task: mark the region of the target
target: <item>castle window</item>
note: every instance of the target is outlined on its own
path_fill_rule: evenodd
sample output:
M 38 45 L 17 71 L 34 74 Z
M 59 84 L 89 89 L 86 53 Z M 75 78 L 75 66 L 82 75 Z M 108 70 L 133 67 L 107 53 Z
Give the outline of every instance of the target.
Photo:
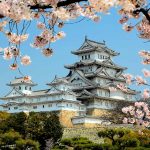
M 90 55 L 88 55 L 88 59 L 90 59 Z
M 108 106 L 108 102 L 105 102 L 105 105 Z
M 19 90 L 21 90 L 21 87 L 19 85 Z
M 52 104 L 49 104 L 48 107 L 52 107 Z
M 10 111 L 10 106 L 9 109 Z
M 31 87 L 28 89 L 31 90 Z
M 25 90 L 27 90 L 27 86 L 25 86 Z
M 83 55 L 82 57 L 82 61 L 84 59 Z
M 99 95 L 102 95 L 102 91 L 99 91 Z
M 37 109 L 37 106 L 33 106 L 33 109 Z
M 87 55 L 85 55 L 85 59 L 87 59 Z
M 44 109 L 44 104 L 43 107 Z
M 18 109 L 18 107 L 14 107 L 14 109 Z

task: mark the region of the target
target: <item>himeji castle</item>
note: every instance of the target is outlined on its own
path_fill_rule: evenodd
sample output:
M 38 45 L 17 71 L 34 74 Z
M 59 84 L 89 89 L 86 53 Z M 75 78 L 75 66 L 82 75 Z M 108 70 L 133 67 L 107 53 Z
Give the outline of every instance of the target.
M 44 90 L 33 91 L 33 87 L 38 85 L 32 81 L 26 81 L 22 78 L 16 78 L 6 85 L 11 86 L 11 91 L 0 99 L 5 101 L 5 104 L 0 106 L 0 110 L 5 111 L 12 113 L 22 112 L 32 112 L 30 111 L 39 112 L 54 112 L 58 113 L 61 122 L 63 126 L 67 127 L 71 127 L 81 125 L 89 127 L 89 126 L 93 127 L 99 125 L 106 124 L 110 124 L 111 122 L 101 117 L 110 110 L 114 111 L 122 102 L 133 102 L 137 100 L 136 96 L 138 92 L 129 88 L 127 90 L 123 91 L 116 87 L 119 83 L 127 85 L 124 76 L 123 78 L 123 73 L 127 68 L 119 66 L 113 62 L 113 58 L 120 54 L 106 47 L 105 42 L 96 42 L 85 38 L 85 40 L 81 47 L 77 50 L 71 53 L 78 56 L 78 61 L 73 64 L 69 65 L 65 65 L 65 68 L 69 69 L 69 73 L 66 77 L 60 78 L 55 77 L 53 81 L 47 84 L 48 88 Z M 110 87 L 118 89 L 111 92 Z

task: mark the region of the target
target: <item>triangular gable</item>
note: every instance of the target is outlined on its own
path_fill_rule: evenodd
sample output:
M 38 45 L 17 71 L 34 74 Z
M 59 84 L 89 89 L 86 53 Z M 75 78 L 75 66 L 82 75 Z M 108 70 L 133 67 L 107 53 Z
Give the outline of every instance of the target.
M 94 47 L 91 45 L 86 41 L 85 41 L 81 47 L 80 46 L 79 50 L 88 49 L 90 49 Z
M 52 87 L 45 93 L 49 94 L 50 93 L 61 92 L 61 90 L 60 90 L 54 86 L 50 86 Z
M 85 78 L 83 73 L 81 71 L 77 70 L 75 70 L 69 80 L 69 82 L 73 84 L 78 83 L 82 83 L 82 86 L 93 86 L 96 85 L 89 80 Z
M 95 74 L 99 75 L 97 74 L 102 75 L 109 76 L 109 75 L 104 67 L 102 67 L 98 69 L 95 71 Z
M 19 91 L 15 88 L 14 88 L 6 95 L 4 96 L 6 97 L 10 97 L 23 96 L 24 94 L 20 91 Z
M 79 97 L 86 96 L 90 96 L 90 97 L 95 95 L 91 93 L 86 90 L 84 90 L 78 95 Z
M 122 69 L 126 69 L 126 67 L 122 67 L 116 64 L 110 59 L 109 59 L 105 61 L 104 64 L 116 67 Z

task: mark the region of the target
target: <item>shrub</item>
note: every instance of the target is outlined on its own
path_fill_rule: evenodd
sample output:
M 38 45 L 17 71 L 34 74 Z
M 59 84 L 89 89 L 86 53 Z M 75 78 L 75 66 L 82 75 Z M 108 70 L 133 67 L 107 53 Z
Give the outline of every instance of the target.
M 60 142 L 64 145 L 71 146 L 72 142 L 72 140 L 70 139 L 64 139 Z

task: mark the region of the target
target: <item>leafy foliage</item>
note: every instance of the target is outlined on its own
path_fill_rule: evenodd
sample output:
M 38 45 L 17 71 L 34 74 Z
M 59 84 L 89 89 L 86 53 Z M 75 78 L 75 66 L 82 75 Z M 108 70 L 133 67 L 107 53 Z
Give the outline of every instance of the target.
M 61 139 L 63 131 L 59 121 L 59 119 L 57 115 L 53 113 L 30 113 L 28 117 L 25 113 L 21 112 L 22 113 L 10 114 L 8 115 L 1 113 L 0 116 L 2 116 L 2 120 L 0 117 L 1 122 L 0 125 L 0 149 L 8 149 L 12 146 L 13 146 L 18 150 L 25 150 L 29 148 L 31 149 L 38 150 L 39 146 L 41 150 L 46 148 L 47 147 L 53 146 L 59 139 Z
M 133 148 L 135 147 L 140 149 L 140 148 L 144 147 L 145 149 L 148 148 L 149 148 L 150 144 L 150 130 L 146 130 L 146 129 L 139 132 L 139 131 L 123 128 L 117 128 L 115 129 L 106 129 L 99 132 L 98 135 L 99 137 L 103 137 L 105 139 L 105 143 L 107 144 L 110 143 L 111 145 L 112 148 L 113 146 L 116 150 L 119 149 L 117 150 L 127 149 L 132 147 Z

